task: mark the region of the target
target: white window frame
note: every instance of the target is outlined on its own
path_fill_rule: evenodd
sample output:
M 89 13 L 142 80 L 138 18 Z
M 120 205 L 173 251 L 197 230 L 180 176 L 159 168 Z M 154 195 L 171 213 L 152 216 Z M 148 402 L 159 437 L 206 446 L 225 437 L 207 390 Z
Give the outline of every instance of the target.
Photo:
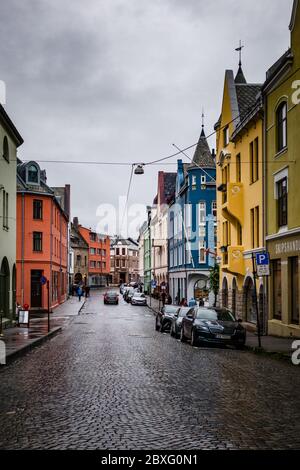
M 198 203 L 198 225 L 205 225 L 206 223 L 206 202 L 202 201 Z M 201 219 L 203 215 L 204 215 L 204 221 L 201 220 Z M 203 212 L 204 214 L 200 214 Z
M 206 264 L 207 262 L 207 255 L 204 251 L 204 260 L 201 260 L 201 254 L 202 250 L 206 250 L 206 242 L 202 240 L 199 240 L 199 264 Z

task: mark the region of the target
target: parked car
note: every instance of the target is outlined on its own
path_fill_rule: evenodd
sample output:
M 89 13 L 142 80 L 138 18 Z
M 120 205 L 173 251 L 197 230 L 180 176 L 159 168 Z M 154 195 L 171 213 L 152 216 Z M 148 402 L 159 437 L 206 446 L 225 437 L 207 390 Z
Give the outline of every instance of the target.
M 113 291 L 109 291 L 104 294 L 104 304 L 116 304 L 116 306 L 119 302 L 119 297 L 117 293 L 118 292 Z
M 165 305 L 157 314 L 155 322 L 155 327 L 156 331 L 160 331 L 163 332 L 170 329 L 172 321 L 180 309 L 178 306 L 170 305 Z
M 124 292 L 124 291 L 127 286 L 127 284 L 121 284 L 120 287 L 120 294 L 122 294 L 123 296 Z
M 134 305 L 139 305 L 146 306 L 147 304 L 146 296 L 143 293 L 137 292 L 136 291 L 131 299 L 131 304 Z
M 180 307 L 178 311 L 174 316 L 171 323 L 170 332 L 171 336 L 178 338 L 180 337 L 181 326 L 183 318 L 184 318 L 191 309 L 191 307 Z
M 123 298 L 124 296 L 124 300 L 128 303 L 130 302 L 133 295 L 134 295 L 135 291 L 133 288 L 129 287 L 130 288 L 126 288 L 125 292 Z
M 182 321 L 180 337 L 181 341 L 183 342 L 189 339 L 191 340 L 191 345 L 195 346 L 202 343 L 206 343 L 232 345 L 239 349 L 244 347 L 246 339 L 246 330 L 241 324 L 241 320 L 237 320 L 234 316 L 228 309 L 220 308 L 195 307 L 189 311 Z

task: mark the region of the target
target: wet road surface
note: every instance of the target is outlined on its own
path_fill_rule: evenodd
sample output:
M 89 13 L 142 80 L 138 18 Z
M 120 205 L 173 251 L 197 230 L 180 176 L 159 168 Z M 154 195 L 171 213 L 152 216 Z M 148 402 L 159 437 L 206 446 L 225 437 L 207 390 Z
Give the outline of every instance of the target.
M 92 293 L 80 315 L 72 317 L 61 334 L 7 367 L 0 369 L 0 449 L 227 449 L 279 449 L 300 448 L 300 369 L 287 363 L 256 355 L 250 352 L 213 348 L 193 348 L 188 344 L 183 344 L 167 335 L 155 332 L 153 315 L 147 307 L 134 307 L 121 301 L 118 306 L 104 306 L 101 293 Z

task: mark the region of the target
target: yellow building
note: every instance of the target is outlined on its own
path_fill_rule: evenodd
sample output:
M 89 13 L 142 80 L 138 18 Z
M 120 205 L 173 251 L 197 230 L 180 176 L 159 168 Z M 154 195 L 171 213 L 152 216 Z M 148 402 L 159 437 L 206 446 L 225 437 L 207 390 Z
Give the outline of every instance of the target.
M 300 337 L 300 320 L 299 316 L 300 294 L 300 278 L 299 274 L 300 252 L 300 1 L 294 0 L 290 29 L 291 33 L 291 46 L 288 50 L 267 72 L 267 79 L 263 89 L 265 113 L 265 172 L 266 188 L 265 192 L 266 212 L 266 239 L 271 261 L 271 276 L 269 280 L 269 312 L 268 333 L 275 335 Z
M 256 253 L 264 250 L 263 217 L 263 165 L 262 161 L 263 143 L 263 111 L 261 95 L 262 84 L 247 84 L 240 64 L 238 72 L 235 78 L 232 70 L 226 70 L 225 77 L 221 116 L 215 127 L 217 134 L 217 190 L 218 232 L 218 254 L 221 260 L 220 289 L 220 304 L 230 308 L 240 318 L 247 322 L 256 324 L 257 318 L 255 303 L 252 258 Z M 256 281 L 261 321 L 261 325 L 266 326 L 267 318 L 265 303 L 265 291 L 263 278 Z

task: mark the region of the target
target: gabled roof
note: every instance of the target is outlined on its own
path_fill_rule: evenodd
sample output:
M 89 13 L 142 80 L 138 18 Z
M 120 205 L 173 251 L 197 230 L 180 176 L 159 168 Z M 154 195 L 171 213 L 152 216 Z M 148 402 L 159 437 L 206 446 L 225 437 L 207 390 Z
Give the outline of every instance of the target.
M 292 32 L 295 25 L 296 17 L 297 13 L 297 9 L 299 2 L 298 0 L 294 0 L 292 11 L 291 19 L 289 27 L 290 31 Z
M 257 98 L 261 90 L 262 85 L 258 84 L 249 84 L 236 84 L 236 91 L 237 95 L 240 118 L 239 120 L 242 121 L 245 117 L 251 110 L 254 106 L 257 100 Z
M 23 144 L 24 141 L 22 137 L 9 117 L 4 108 L 0 103 L 0 120 L 1 124 L 5 127 L 7 131 L 10 135 L 16 146 L 18 147 Z
M 164 195 L 165 203 L 168 203 L 173 197 L 175 193 L 176 185 L 176 181 L 177 173 L 164 173 Z

